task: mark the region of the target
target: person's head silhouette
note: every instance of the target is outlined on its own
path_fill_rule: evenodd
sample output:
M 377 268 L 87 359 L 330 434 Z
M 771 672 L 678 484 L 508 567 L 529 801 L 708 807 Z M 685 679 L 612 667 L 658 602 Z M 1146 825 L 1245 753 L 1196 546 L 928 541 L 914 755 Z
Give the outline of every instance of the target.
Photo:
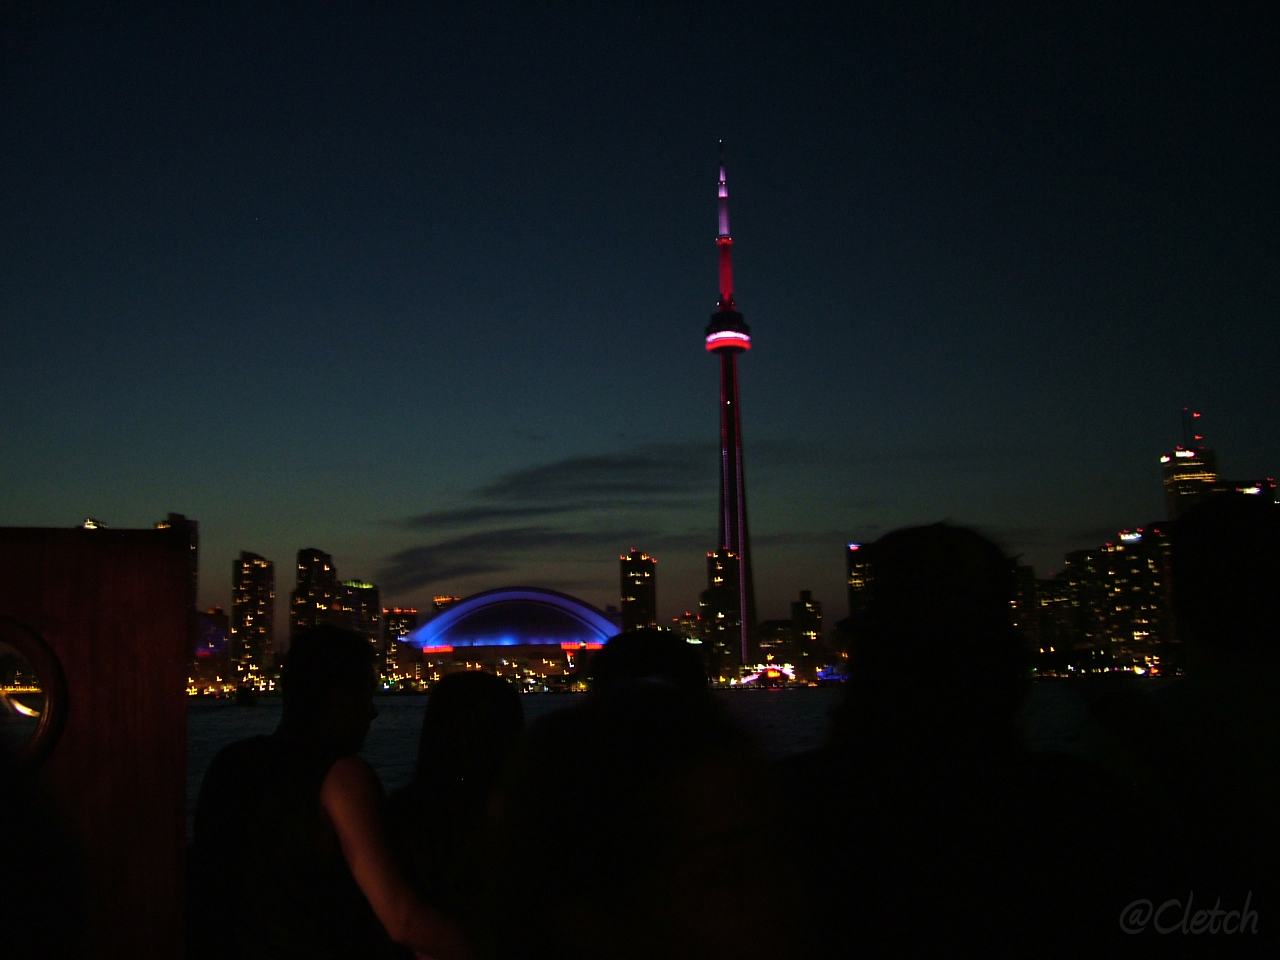
M 684 638 L 673 632 L 650 629 L 641 629 L 620 634 L 610 639 L 591 661 L 588 671 L 595 691 L 603 692 L 618 685 L 641 680 L 664 683 L 691 693 L 707 690 L 706 672 L 700 654 Z
M 281 731 L 311 740 L 340 753 L 355 753 L 361 748 L 370 723 L 377 715 L 372 698 L 376 685 L 373 650 L 368 641 L 356 632 L 330 626 L 319 626 L 302 631 L 292 642 L 281 668 L 281 683 L 283 702 Z
M 497 795 L 493 813 L 488 889 L 493 955 L 585 960 L 650 957 L 695 958 L 786 956 L 775 941 L 779 925 L 757 925 L 759 903 L 778 904 L 777 863 L 759 854 L 766 823 L 760 815 L 754 780 L 758 760 L 754 743 L 714 698 L 650 680 L 622 681 L 532 724 Z M 531 859 L 528 838 L 550 836 L 558 855 Z
M 446 676 L 432 687 L 424 715 L 420 738 L 416 779 L 421 782 L 454 784 L 465 781 L 477 790 L 487 790 L 496 775 L 503 759 L 520 735 L 524 721 L 523 709 L 518 692 L 506 680 L 489 673 L 470 671 Z
M 1014 564 L 992 542 L 970 530 L 942 524 L 896 530 L 862 549 L 867 571 L 866 605 L 852 625 L 849 688 L 841 719 L 844 735 L 886 737 L 907 743 L 914 739 L 1010 745 L 1016 738 L 1018 710 L 1027 684 L 1027 655 L 1011 619 Z

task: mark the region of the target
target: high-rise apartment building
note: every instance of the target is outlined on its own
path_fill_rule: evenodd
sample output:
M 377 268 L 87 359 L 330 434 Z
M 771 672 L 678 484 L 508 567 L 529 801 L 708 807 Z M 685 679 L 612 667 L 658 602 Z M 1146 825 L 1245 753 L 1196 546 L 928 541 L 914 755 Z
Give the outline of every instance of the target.
M 732 676 L 736 665 L 740 664 L 741 610 L 739 590 L 739 564 L 737 555 L 725 549 L 707 554 L 707 588 L 699 596 L 699 616 L 711 669 L 719 676 Z
M 239 682 L 255 684 L 257 678 L 266 676 L 274 667 L 274 564 L 257 554 L 242 551 L 238 559 L 233 561 L 233 597 L 230 630 L 231 656 L 235 664 Z
M 154 524 L 156 530 L 175 529 L 184 532 L 189 548 L 189 578 L 188 635 L 187 639 L 188 653 L 193 656 L 198 637 L 197 606 L 198 589 L 199 525 L 197 521 L 187 518 L 184 514 L 170 512 L 165 519 Z M 86 525 L 91 521 L 86 520 Z
M 795 651 L 794 635 L 795 635 L 793 620 L 767 619 L 759 622 L 758 627 L 759 644 L 762 663 L 780 663 L 789 662 L 793 659 Z
M 823 616 L 821 602 L 813 599 L 811 591 L 804 590 L 800 592 L 799 600 L 791 602 L 791 618 L 793 637 L 797 653 L 815 657 L 818 654 L 823 634 Z
M 189 665 L 189 677 L 201 675 L 204 664 L 196 662 L 200 647 L 202 626 L 197 608 L 198 598 L 199 534 L 199 523 L 180 513 L 170 512 L 165 519 L 154 524 L 156 530 L 176 530 L 181 533 L 187 544 L 188 567 L 186 653 Z M 85 520 L 86 528 L 91 521 Z
M 862 543 L 847 543 L 845 554 L 849 615 L 853 620 L 864 610 L 867 599 L 868 569 Z
M 1112 669 L 1160 670 L 1175 641 L 1169 590 L 1170 540 L 1167 524 L 1151 524 L 1144 528 L 1120 531 L 1115 540 L 1101 547 L 1103 601 L 1098 618 L 1101 630 L 1107 641 Z
M 657 627 L 656 586 L 656 560 L 632 548 L 629 554 L 620 557 L 620 577 L 622 630 L 627 631 Z
M 315 548 L 305 548 L 297 551 L 296 586 L 291 595 L 290 621 L 292 637 L 307 628 L 320 625 L 334 625 L 351 628 L 351 621 L 342 604 L 342 591 L 331 556 Z
M 188 692 L 199 694 L 222 694 L 237 684 L 237 671 L 231 655 L 229 636 L 229 618 L 220 606 L 197 612 L 197 640 L 188 676 Z
M 383 608 L 382 614 L 384 637 L 384 675 L 393 678 L 399 677 L 401 668 L 406 665 L 400 662 L 406 659 L 399 640 L 418 627 L 418 610 L 414 608 Z
M 672 619 L 670 629 L 688 641 L 701 644 L 703 640 L 703 631 L 701 622 L 697 614 L 692 611 L 684 611 L 683 615 Z
M 1037 668 L 1052 673 L 1120 670 L 1169 674 L 1180 665 L 1179 648 L 1171 612 L 1169 581 L 1170 542 L 1167 523 L 1152 523 L 1143 528 L 1120 531 L 1114 539 L 1095 549 L 1068 552 L 1063 570 L 1052 579 L 1035 581 L 1036 605 L 1040 613 L 1025 630 Z
M 382 618 L 379 589 L 375 584 L 356 580 L 341 581 L 341 606 L 351 628 L 365 637 L 376 651 L 382 652 Z
M 399 639 L 413 631 L 418 625 L 418 610 L 414 608 L 393 607 L 383 609 L 384 636 L 388 644 Z

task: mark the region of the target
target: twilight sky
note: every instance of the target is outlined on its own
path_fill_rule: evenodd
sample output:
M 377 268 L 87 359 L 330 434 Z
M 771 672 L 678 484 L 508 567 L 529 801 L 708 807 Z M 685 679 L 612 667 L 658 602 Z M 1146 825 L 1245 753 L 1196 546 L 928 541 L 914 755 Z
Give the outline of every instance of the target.
M 231 557 L 246 548 L 276 561 L 283 609 L 298 547 L 331 551 L 342 576 L 374 579 L 400 604 L 518 582 L 560 588 L 601 605 L 617 602 L 617 554 L 635 545 L 657 556 L 662 616 L 694 606 L 715 532 L 718 369 L 700 339 L 715 300 L 716 140 L 726 140 L 738 302 L 756 342 L 741 364 L 748 495 L 762 617 L 783 616 L 796 590 L 811 588 L 834 620 L 844 615 L 843 542 L 941 518 L 979 527 L 1047 574 L 1071 550 L 1163 514 L 1157 456 L 1180 439 L 1179 408 L 1196 407 L 1225 474 L 1243 478 L 1280 474 L 1280 178 L 1280 17 L 1274 4 L 934 4 L 468 3 L 450 14 L 386 0 L 366 3 L 6 4 L 0 77 L 0 525 L 70 526 L 90 515 L 116 527 L 147 526 L 172 509 L 201 521 L 201 601 L 228 604 Z

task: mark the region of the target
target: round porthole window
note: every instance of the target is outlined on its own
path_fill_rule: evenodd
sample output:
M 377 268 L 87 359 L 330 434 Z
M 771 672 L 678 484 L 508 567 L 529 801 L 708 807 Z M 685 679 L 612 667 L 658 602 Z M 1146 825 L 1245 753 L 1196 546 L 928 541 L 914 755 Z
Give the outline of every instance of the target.
M 68 702 L 65 679 L 60 662 L 51 648 L 32 630 L 15 620 L 0 615 L 0 751 L 22 767 L 32 768 L 40 764 L 54 748 L 65 724 Z

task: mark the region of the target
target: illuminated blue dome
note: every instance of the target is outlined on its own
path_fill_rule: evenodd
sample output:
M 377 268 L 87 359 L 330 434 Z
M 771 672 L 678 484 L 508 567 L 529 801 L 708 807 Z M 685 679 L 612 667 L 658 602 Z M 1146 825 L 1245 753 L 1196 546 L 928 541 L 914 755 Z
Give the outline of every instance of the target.
M 602 644 L 621 630 L 596 608 L 569 595 L 550 590 L 530 587 L 510 587 L 481 592 L 463 600 L 403 638 L 401 642 L 422 648 L 589 644 Z

